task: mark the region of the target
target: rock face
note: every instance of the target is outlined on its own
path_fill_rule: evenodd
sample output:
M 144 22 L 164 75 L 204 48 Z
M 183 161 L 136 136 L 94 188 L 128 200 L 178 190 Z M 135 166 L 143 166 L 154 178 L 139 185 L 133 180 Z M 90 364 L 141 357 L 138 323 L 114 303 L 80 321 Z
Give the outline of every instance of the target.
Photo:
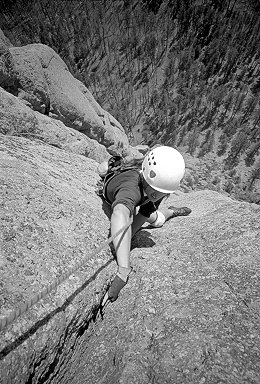
M 96 325 L 94 335 L 89 331 L 85 339 L 79 344 L 74 356 L 76 364 L 71 364 L 62 383 L 141 383 L 177 384 L 190 383 L 259 383 L 260 379 L 259 295 L 260 289 L 260 259 L 259 254 L 260 236 L 260 210 L 258 206 L 245 203 L 239 203 L 212 191 L 201 191 L 172 197 L 167 203 L 172 203 L 178 206 L 186 205 L 192 208 L 192 214 L 188 217 L 179 217 L 172 220 L 160 229 L 145 229 L 138 234 L 133 242 L 132 259 L 134 271 L 128 285 L 124 289 L 118 301 L 107 309 L 104 320 Z
M 68 127 L 81 132 L 86 136 L 105 146 L 110 154 L 120 154 L 124 156 L 128 155 L 136 157 L 141 157 L 141 153 L 130 146 L 128 139 L 121 124 L 98 104 L 84 84 L 74 78 L 63 61 L 54 50 L 42 44 L 31 44 L 20 47 L 13 47 L 5 37 L 1 30 L 0 41 L 0 86 L 5 90 L 22 100 L 25 104 L 33 110 L 49 116 L 62 122 Z
M 1 383 L 73 383 L 218 383 L 259 383 L 259 358 L 260 260 L 259 256 L 260 236 L 260 209 L 257 205 L 237 202 L 211 191 L 176 193 L 163 204 L 191 207 L 191 216 L 174 218 L 159 230 L 146 227 L 136 235 L 132 245 L 132 263 L 134 271 L 127 286 L 123 289 L 117 302 L 107 307 L 103 320 L 98 315 L 99 302 L 116 266 L 108 246 L 99 254 L 96 247 L 108 237 L 109 222 L 102 201 L 95 195 L 96 161 L 23 138 L 2 136 L 1 141 L 1 264 L 1 317 L 5 316 L 52 282 L 86 256 L 86 264 L 46 297 L 1 332 L 1 346 L 0 357 Z
M 68 127 L 62 122 L 33 110 L 26 105 L 18 98 L 0 88 L 0 116 L 1 120 L 0 127 L 0 133 L 11 136 L 21 136 L 35 140 L 41 141 L 52 146 L 77 154 L 83 155 L 99 162 L 109 159 L 109 154 L 104 146 L 80 132 Z
M 131 148 L 119 123 L 97 103 L 84 85 L 72 77 L 64 63 L 54 51 L 40 44 L 32 44 L 25 47 L 14 47 L 0 32 L 0 249 L 0 320 L 12 313 L 52 284 L 56 288 L 0 331 L 0 384 L 47 383 L 51 384 L 112 383 L 159 383 L 220 383 L 243 384 L 260 382 L 259 348 L 260 268 L 259 250 L 260 244 L 260 207 L 253 204 L 237 202 L 215 192 L 206 191 L 174 194 L 164 204 L 180 206 L 186 205 L 193 209 L 191 216 L 175 218 L 160 229 L 143 228 L 133 240 L 132 255 L 133 272 L 118 301 L 108 307 L 102 320 L 99 313 L 101 299 L 117 266 L 107 242 L 109 231 L 109 209 L 95 193 L 97 163 L 107 159 L 110 153 L 122 154 L 127 157 L 143 157 L 148 147 Z
M 96 255 L 96 247 L 107 238 L 109 222 L 102 208 L 102 203 L 95 193 L 95 185 L 97 178 L 95 161 L 22 138 L 13 138 L 1 135 L 0 159 L 1 169 L 1 262 L 0 266 L 1 296 L 1 318 L 31 298 L 67 270 L 86 257 L 86 264 L 79 272 L 74 274 L 52 294 L 15 322 L 1 333 L 1 364 L 1 383 L 24 383 L 31 378 L 32 382 L 38 382 L 48 375 L 70 333 L 73 339 L 86 325 L 88 321 L 93 315 L 93 309 L 99 301 L 102 290 L 113 269 L 111 262 L 113 258 L 106 247 L 102 254 Z

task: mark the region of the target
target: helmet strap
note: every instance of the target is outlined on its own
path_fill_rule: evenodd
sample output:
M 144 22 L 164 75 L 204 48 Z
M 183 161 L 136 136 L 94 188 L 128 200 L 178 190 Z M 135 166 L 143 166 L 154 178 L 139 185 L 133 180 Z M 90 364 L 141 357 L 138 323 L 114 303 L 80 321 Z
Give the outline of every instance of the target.
M 141 180 L 144 191 L 147 187 L 148 185 L 149 187 L 149 185 L 145 179 L 143 175 L 143 173 L 140 173 Z

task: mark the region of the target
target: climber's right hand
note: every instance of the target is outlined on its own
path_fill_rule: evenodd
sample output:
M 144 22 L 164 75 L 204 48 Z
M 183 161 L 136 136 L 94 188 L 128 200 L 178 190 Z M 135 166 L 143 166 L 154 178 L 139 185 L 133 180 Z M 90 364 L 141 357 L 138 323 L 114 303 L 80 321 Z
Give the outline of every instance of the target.
M 104 310 L 109 303 L 117 300 L 119 293 L 123 287 L 128 283 L 124 281 L 117 275 L 116 275 L 110 286 L 105 295 L 102 301 L 100 310 L 101 312 L 102 317 L 103 316 Z
M 107 294 L 108 292 L 108 300 L 110 300 L 112 302 L 116 301 L 118 297 L 119 293 L 123 287 L 128 283 L 124 281 L 117 275 L 116 275 L 109 288 Z

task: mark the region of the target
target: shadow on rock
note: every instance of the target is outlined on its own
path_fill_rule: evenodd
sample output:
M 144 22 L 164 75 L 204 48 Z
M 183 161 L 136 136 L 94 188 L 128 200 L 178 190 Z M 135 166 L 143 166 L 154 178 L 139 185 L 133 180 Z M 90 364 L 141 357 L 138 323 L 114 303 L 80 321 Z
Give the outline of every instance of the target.
M 131 245 L 131 250 L 135 249 L 136 248 L 149 248 L 154 246 L 155 244 L 154 240 L 150 237 L 152 235 L 147 231 L 142 229 L 133 237 Z
M 105 199 L 101 196 L 100 197 L 102 200 L 102 208 L 105 214 L 108 218 L 110 220 L 111 220 L 112 210 L 110 204 L 107 203 Z
M 113 260 L 112 258 L 105 263 L 90 277 L 78 288 L 70 295 L 60 307 L 58 307 L 49 313 L 40 320 L 36 322 L 33 326 L 6 346 L 0 351 L 0 361 L 5 358 L 8 354 L 14 350 L 25 341 L 30 337 L 37 332 L 39 328 L 43 327 L 45 325 L 57 314 L 64 311 L 74 300 L 88 285 L 94 281 L 101 271 L 105 269 Z M 88 314 L 89 318 L 85 319 L 85 326 L 80 326 L 86 330 L 91 320 L 95 321 L 97 315 L 101 305 L 97 304 L 91 308 Z M 73 322 L 77 323 L 78 319 L 72 319 L 70 324 L 66 328 L 66 334 L 69 333 L 70 328 Z M 74 327 L 76 332 L 76 327 Z

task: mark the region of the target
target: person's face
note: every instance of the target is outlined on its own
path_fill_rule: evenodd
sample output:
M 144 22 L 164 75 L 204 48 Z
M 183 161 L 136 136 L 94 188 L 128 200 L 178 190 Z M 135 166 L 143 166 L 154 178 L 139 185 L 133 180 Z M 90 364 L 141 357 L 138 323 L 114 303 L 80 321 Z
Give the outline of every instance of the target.
M 146 183 L 144 190 L 147 195 L 149 200 L 153 202 L 155 202 L 157 201 L 168 194 L 157 191 L 150 186 L 150 185 Z

